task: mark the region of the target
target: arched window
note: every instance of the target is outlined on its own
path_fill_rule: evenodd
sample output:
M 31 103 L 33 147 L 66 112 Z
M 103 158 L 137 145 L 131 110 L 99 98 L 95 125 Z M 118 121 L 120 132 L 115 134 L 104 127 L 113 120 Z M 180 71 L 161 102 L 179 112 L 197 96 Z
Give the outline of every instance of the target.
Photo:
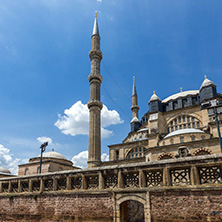
M 29 173 L 29 169 L 27 167 L 25 170 L 25 175 L 28 175 Z
M 171 159 L 173 158 L 173 155 L 169 153 L 164 153 L 160 155 L 157 159 L 158 160 Z
M 170 130 L 170 132 L 171 132 L 181 129 L 194 128 L 198 128 L 200 127 L 200 123 L 199 119 L 196 118 L 196 117 L 185 115 L 181 116 L 179 116 L 173 119 L 168 123 L 167 128 L 167 129 L 169 128 L 168 134 Z
M 136 158 L 140 158 L 144 156 L 144 151 L 147 149 L 143 147 L 137 147 L 135 148 L 134 148 L 128 153 L 127 158 L 130 159 Z
M 208 155 L 213 153 L 210 149 L 204 148 L 200 148 L 194 152 L 193 155 L 196 156 L 204 155 Z

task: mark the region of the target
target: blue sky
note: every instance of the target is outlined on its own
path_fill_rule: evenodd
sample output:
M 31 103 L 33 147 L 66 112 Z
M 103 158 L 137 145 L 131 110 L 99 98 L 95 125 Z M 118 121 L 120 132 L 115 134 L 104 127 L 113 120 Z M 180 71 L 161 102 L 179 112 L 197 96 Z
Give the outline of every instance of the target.
M 217 90 L 221 93 L 222 53 L 222 0 L 142 0 L 138 1 L 110 0 L 12 0 L 8 1 L 0 0 L 0 105 L 0 165 L 10 168 L 13 172 L 17 171 L 14 165 L 25 162 L 31 157 L 39 155 L 40 151 L 39 147 L 43 137 L 51 137 L 52 142 L 47 148 L 48 152 L 53 148 L 69 159 L 88 149 L 88 135 L 83 135 L 87 126 L 86 116 L 79 112 L 89 100 L 89 87 L 88 76 L 90 72 L 90 61 L 88 54 L 91 47 L 91 37 L 94 19 L 94 12 L 98 10 L 98 19 L 101 38 L 101 49 L 103 53 L 103 59 L 101 65 L 101 73 L 103 77 L 101 92 L 101 99 L 107 108 L 104 112 L 104 128 L 107 137 L 102 139 L 102 153 L 108 153 L 107 145 L 119 143 L 126 137 L 130 130 L 131 110 L 131 96 L 133 76 L 135 76 L 140 110 L 138 116 L 142 117 L 148 110 L 148 101 L 154 90 L 161 99 L 178 92 L 182 86 L 184 90 L 199 89 L 205 75 L 217 85 Z M 59 120 L 72 122 L 65 126 L 68 130 L 65 134 L 54 124 Z M 71 119 L 77 116 L 83 120 L 83 124 L 79 121 L 73 123 Z M 74 157 L 76 161 L 86 154 Z

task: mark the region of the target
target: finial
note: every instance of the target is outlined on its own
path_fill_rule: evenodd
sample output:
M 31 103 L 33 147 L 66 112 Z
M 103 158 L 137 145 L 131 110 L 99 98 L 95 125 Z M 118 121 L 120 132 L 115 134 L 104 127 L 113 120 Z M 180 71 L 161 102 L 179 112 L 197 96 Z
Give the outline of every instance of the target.
M 133 76 L 133 82 L 135 85 L 135 76 Z
M 155 95 L 155 91 L 153 91 L 154 96 Z
M 184 92 L 182 90 L 182 86 L 180 89 L 180 92 Z
M 205 76 L 204 76 L 206 80 L 207 78 L 206 74 Z
M 95 18 L 97 18 L 97 11 L 95 11 Z
M 53 153 L 54 152 L 54 148 L 52 148 Z

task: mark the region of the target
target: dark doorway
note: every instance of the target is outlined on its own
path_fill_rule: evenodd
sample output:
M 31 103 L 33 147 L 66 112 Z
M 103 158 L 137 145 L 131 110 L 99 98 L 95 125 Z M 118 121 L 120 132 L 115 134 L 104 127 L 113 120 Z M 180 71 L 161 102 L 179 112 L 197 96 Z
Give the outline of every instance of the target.
M 144 205 L 141 203 L 137 201 L 131 200 L 129 200 L 124 202 L 120 205 L 121 217 L 121 222 L 144 222 Z

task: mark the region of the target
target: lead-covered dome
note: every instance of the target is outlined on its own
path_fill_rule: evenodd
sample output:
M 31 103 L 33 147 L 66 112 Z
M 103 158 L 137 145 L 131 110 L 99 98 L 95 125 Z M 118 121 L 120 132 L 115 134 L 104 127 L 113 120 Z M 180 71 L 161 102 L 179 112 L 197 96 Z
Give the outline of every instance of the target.
M 53 158 L 67 160 L 63 155 L 57 152 L 53 151 L 51 151 L 43 153 L 42 157 L 43 155 L 43 158 Z M 37 156 L 40 157 L 40 156 L 41 155 Z
M 198 133 L 205 134 L 205 132 L 201 130 L 197 129 L 189 128 L 191 129 L 182 129 L 174 131 L 168 134 L 164 137 L 164 139 L 175 136 L 184 134 L 188 134 L 190 133 L 194 134 Z
M 11 174 L 11 172 L 7 169 L 3 167 L 0 166 L 0 173 L 9 174 Z
M 172 100 L 175 100 L 179 98 L 183 98 L 189 96 L 193 96 L 198 95 L 199 91 L 200 90 L 187 90 L 189 91 L 180 92 L 172 95 L 166 98 L 161 102 L 166 103 Z
M 200 88 L 200 91 L 203 87 L 212 86 L 216 86 L 213 81 L 212 81 L 208 79 L 207 79 L 206 75 L 205 78 Z
M 158 101 L 156 100 L 161 101 L 159 97 L 156 95 L 155 91 L 154 91 L 152 96 L 151 97 L 149 101 L 149 103 L 153 101 Z

